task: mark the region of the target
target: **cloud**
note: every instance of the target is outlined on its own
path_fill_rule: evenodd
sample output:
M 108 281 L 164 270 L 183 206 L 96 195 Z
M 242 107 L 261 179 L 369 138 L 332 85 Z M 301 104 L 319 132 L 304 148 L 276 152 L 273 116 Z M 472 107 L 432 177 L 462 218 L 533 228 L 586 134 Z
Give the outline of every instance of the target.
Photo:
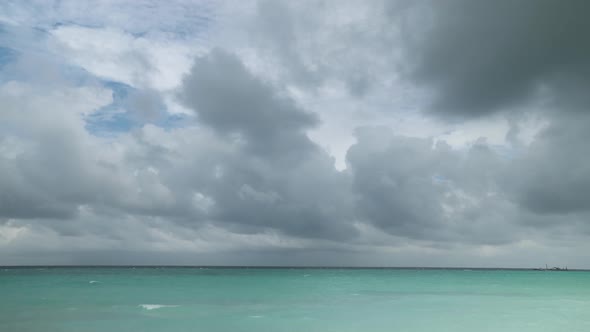
M 5 93 L 0 99 L 5 106 L 4 125 L 10 128 L 19 128 L 19 133 L 2 136 L 3 165 L 0 176 L 7 192 L 0 205 L 0 216 L 11 220 L 28 219 L 34 224 L 41 220 L 53 220 L 44 226 L 61 234 L 75 234 L 89 231 L 105 237 L 116 236 L 121 232 L 118 227 L 94 227 L 81 220 L 91 218 L 107 226 L 122 218 L 164 218 L 182 228 L 198 229 L 209 223 L 238 234 L 252 234 L 268 232 L 305 238 L 343 239 L 355 237 L 356 232 L 348 205 L 350 199 L 348 177 L 334 169 L 334 161 L 306 136 L 306 131 L 318 122 L 315 116 L 301 109 L 288 97 L 279 95 L 273 88 L 249 73 L 236 57 L 216 50 L 206 58 L 197 60 L 183 90 L 184 99 L 199 115 L 199 125 L 169 130 L 146 124 L 133 132 L 111 137 L 96 137 L 85 130 L 85 118 L 111 101 L 108 89 L 64 88 L 71 97 L 63 98 L 58 91 L 49 92 L 22 84 L 4 86 Z M 35 95 L 24 103 L 17 103 L 24 95 Z M 42 105 L 52 104 L 52 114 L 47 113 Z M 214 84 L 216 77 L 223 77 L 224 81 Z
M 160 36 L 144 35 L 137 36 L 127 31 L 110 27 L 98 27 L 94 28 L 76 25 L 60 25 L 48 31 L 55 45 L 53 47 L 57 53 L 67 58 L 68 63 L 78 66 L 100 78 L 124 83 L 136 88 L 145 89 L 170 90 L 176 88 L 181 82 L 182 76 L 190 67 L 192 57 L 198 53 L 199 45 L 190 46 L 173 39 L 167 39 Z
M 536 213 L 556 215 L 563 214 L 572 214 L 590 211 L 590 204 L 588 188 L 590 183 L 590 158 L 583 152 L 589 139 L 587 130 L 590 120 L 586 114 L 577 114 L 567 117 L 555 117 L 549 126 L 539 133 L 536 140 L 532 143 L 525 153 L 516 160 L 509 177 L 513 179 L 511 187 L 514 191 L 517 199 L 524 207 Z
M 263 2 L 213 6 L 224 14 L 192 23 L 202 5 L 178 1 L 163 7 L 149 1 L 122 3 L 118 15 L 101 17 L 98 13 L 113 11 L 113 2 L 98 2 L 95 15 L 83 3 L 64 1 L 33 11 L 14 2 L 0 16 L 7 28 L 0 32 L 0 44 L 12 51 L 1 71 L 0 91 L 0 262 L 117 263 L 415 265 L 520 265 L 541 257 L 567 258 L 576 250 L 587 250 L 590 175 L 584 142 L 588 142 L 586 109 L 587 45 L 579 37 L 587 24 L 576 14 L 586 5 L 575 1 L 569 7 L 546 1 L 476 3 L 456 0 L 443 4 L 436 2 Z M 583 257 L 573 255 L 573 263 L 585 264 Z M 338 147 L 338 160 L 326 148 Z
M 212 219 L 232 223 L 236 227 L 247 230 L 243 227 L 271 228 L 302 236 L 336 237 L 351 236 L 354 232 L 350 224 L 350 216 L 346 215 L 346 178 L 334 169 L 332 160 L 307 137 L 306 131 L 318 122 L 316 116 L 299 108 L 290 98 L 281 95 L 271 86 L 252 75 L 234 55 L 220 50 L 215 50 L 205 57 L 197 59 L 190 75 L 186 78 L 181 97 L 188 106 L 196 111 L 199 122 L 215 131 L 221 138 L 231 143 L 232 147 L 230 154 L 217 161 L 220 172 L 218 178 L 208 191 L 216 203 Z
M 240 49 L 246 49 L 266 68 L 265 73 L 275 79 L 281 84 L 288 84 L 312 93 L 318 93 L 320 88 L 336 83 L 342 83 L 346 93 L 358 98 L 369 96 L 378 88 L 395 80 L 396 76 L 392 59 L 398 51 L 390 45 L 395 44 L 397 36 L 396 25 L 384 22 L 385 1 L 373 1 L 370 6 L 353 1 L 311 1 L 299 2 L 279 1 L 257 1 L 250 16 L 244 17 L 244 24 L 248 29 L 244 37 L 249 42 L 245 45 L 239 44 Z
M 509 243 L 518 238 L 519 226 L 515 219 L 519 209 L 503 193 L 501 180 L 503 164 L 496 153 L 483 141 L 478 142 L 465 153 L 453 149 L 444 142 L 434 143 L 432 139 L 410 138 L 396 135 L 388 128 L 369 128 L 357 129 L 357 143 L 349 149 L 347 156 L 353 183 L 356 211 L 360 220 L 365 221 L 386 232 L 399 237 L 445 243 L 471 243 L 490 244 Z
M 24 4 L 16 0 L 7 0 L 6 5 L 0 15 L 0 20 L 11 25 L 36 26 L 41 29 L 65 23 L 93 27 L 100 27 L 107 26 L 125 30 L 135 34 L 144 34 L 149 32 L 189 36 L 205 33 L 209 24 L 214 20 L 215 15 L 213 3 L 208 0 L 201 1 L 187 0 L 173 0 L 165 4 L 152 0 L 114 1 L 106 1 L 94 0 L 83 2 L 73 0 L 53 1 L 35 1 Z
M 0 217 L 12 219 L 53 219 L 57 228 L 63 220 L 75 219 L 82 208 L 88 207 L 106 213 L 141 213 L 164 214 L 165 208 L 170 209 L 172 205 L 169 191 L 153 173 L 151 163 L 158 161 L 153 157 L 147 164 L 137 157 L 154 148 L 150 145 L 140 147 L 132 140 L 111 141 L 107 138 L 97 137 L 85 130 L 85 118 L 112 101 L 110 90 L 98 87 L 77 87 L 59 86 L 54 88 L 11 82 L 0 87 L 0 102 L 3 106 L 3 129 L 0 138 L 0 157 L 2 161 L 0 169 L 0 181 L 5 189 L 0 205 Z
M 540 96 L 561 103 L 573 103 L 572 107 L 587 108 L 589 102 L 579 87 L 588 85 L 588 70 L 590 63 L 590 45 L 583 36 L 590 31 L 590 24 L 584 15 L 590 8 L 586 1 L 575 1 L 565 4 L 550 0 L 534 1 L 492 1 L 476 2 L 464 0 L 454 0 L 443 2 L 433 1 L 424 6 L 422 18 L 428 17 L 419 28 L 414 21 L 417 32 L 405 45 L 410 66 L 409 76 L 419 84 L 429 86 L 434 90 L 435 98 L 431 108 L 433 112 L 460 117 L 474 117 L 486 115 L 501 110 L 521 106 Z
M 298 108 L 294 101 L 273 91 L 271 87 L 251 75 L 237 58 L 221 50 L 215 50 L 207 56 L 196 60 L 192 73 L 185 80 L 182 97 L 197 113 L 200 121 L 212 128 L 222 135 L 237 135 L 238 140 L 243 139 L 248 148 L 257 153 L 264 154 L 286 155 L 299 153 L 315 147 L 305 135 L 305 130 L 315 125 L 318 121 L 315 115 L 304 111 Z
M 126 108 L 136 116 L 140 121 L 147 122 L 153 122 L 165 116 L 165 106 L 161 96 L 155 91 L 147 89 L 149 90 L 134 91 L 128 96 Z
M 66 218 L 76 211 L 75 201 L 94 194 L 95 186 L 106 175 L 93 166 L 92 160 L 82 153 L 80 145 L 85 145 L 80 112 L 89 111 L 109 102 L 109 95 L 103 92 L 85 88 L 57 90 L 41 93 L 42 87 L 38 88 L 16 83 L 9 83 L 0 88 L 0 97 L 3 107 L 3 115 L 2 156 L 0 179 L 6 189 L 3 193 L 0 215 L 10 218 L 27 217 L 59 217 Z M 45 104 L 52 105 L 52 115 L 39 106 Z M 30 97 L 37 94 L 35 98 Z
M 439 227 L 443 211 L 441 206 L 444 189 L 434 181 L 434 177 L 438 174 L 435 165 L 441 161 L 438 151 L 432 151 L 432 141 L 425 139 L 395 137 L 386 129 L 372 129 L 366 128 L 357 132 L 358 143 L 353 146 L 348 152 L 347 159 L 353 175 L 355 192 L 358 198 L 359 213 L 383 229 L 397 235 L 416 237 L 423 237 L 422 232 L 427 231 L 431 228 Z

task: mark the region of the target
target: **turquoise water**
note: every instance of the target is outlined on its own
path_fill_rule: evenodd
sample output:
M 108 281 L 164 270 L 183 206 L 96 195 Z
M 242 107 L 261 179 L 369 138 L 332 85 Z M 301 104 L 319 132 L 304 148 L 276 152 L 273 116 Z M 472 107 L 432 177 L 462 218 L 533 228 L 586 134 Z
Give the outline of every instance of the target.
M 228 332 L 251 331 L 314 331 L 323 332 L 370 331 L 586 331 L 590 331 L 590 272 L 557 272 L 493 270 L 317 269 L 219 269 L 175 268 L 51 268 L 47 269 L 0 269 L 0 332 L 66 331 L 88 332 L 147 331 L 219 331 Z

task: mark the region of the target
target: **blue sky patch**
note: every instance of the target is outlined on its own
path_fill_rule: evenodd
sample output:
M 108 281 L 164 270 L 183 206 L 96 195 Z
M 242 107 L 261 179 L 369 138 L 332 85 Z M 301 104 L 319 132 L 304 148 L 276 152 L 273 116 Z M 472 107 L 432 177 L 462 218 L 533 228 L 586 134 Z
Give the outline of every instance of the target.
M 86 117 L 86 129 L 94 135 L 101 136 L 109 136 L 127 132 L 135 128 L 140 127 L 148 123 L 167 129 L 183 127 L 191 120 L 189 116 L 181 114 L 171 114 L 166 111 L 165 105 L 156 94 L 153 104 L 156 109 L 155 113 L 151 117 L 147 117 L 141 114 L 142 110 L 137 108 L 137 104 L 132 100 L 143 93 L 129 85 L 123 83 L 112 81 L 104 81 L 103 85 L 112 90 L 113 102 L 108 105 L 103 107 Z
M 123 107 L 124 102 L 127 98 L 129 94 L 134 88 L 126 84 L 112 81 L 108 81 L 103 83 L 105 87 L 110 88 L 112 91 L 113 102 L 110 104 L 101 108 L 95 112 L 86 117 L 86 129 L 91 133 L 98 136 L 109 136 L 109 135 L 128 131 L 132 129 L 134 124 L 128 112 Z
M 5 65 L 14 61 L 15 61 L 19 54 L 16 50 L 6 47 L 0 46 L 0 69 L 2 69 Z

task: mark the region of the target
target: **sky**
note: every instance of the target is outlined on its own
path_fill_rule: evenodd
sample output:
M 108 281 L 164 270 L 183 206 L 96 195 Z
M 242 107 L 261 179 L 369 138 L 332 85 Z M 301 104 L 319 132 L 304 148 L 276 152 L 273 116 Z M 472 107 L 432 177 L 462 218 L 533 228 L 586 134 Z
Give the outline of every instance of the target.
M 561 266 L 590 269 L 590 149 L 590 40 L 589 1 L 383 0 L 259 0 L 100 0 L 4 0 L 0 8 L 0 265 L 71 264 L 144 265 L 449 266 L 492 267 L 528 267 Z

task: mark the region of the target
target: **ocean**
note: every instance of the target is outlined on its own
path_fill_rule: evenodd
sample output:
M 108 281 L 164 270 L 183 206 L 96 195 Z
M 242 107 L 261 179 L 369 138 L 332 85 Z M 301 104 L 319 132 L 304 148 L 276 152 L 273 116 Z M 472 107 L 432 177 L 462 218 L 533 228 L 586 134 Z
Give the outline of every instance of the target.
M 442 331 L 519 331 L 590 331 L 590 272 L 580 271 L 558 272 L 519 270 L 417 269 L 211 268 L 137 267 L 85 268 L 0 268 L 0 332 L 110 332 L 189 331 L 224 332 L 292 332 L 315 331 L 319 332 Z

